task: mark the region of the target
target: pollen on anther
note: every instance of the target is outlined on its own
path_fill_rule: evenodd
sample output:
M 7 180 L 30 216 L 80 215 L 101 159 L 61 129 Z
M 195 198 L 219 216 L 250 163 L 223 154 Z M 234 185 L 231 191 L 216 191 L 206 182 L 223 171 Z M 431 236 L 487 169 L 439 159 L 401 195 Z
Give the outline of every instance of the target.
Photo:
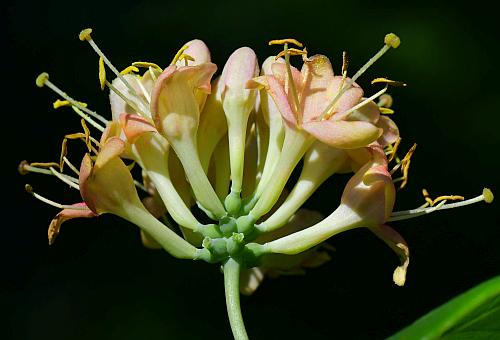
M 45 83 L 49 78 L 49 74 L 45 72 L 42 72 L 36 79 L 36 85 L 41 88 L 42 87 L 46 84 Z
M 87 28 L 83 30 L 79 33 L 79 39 L 82 41 L 87 41 L 91 39 L 91 38 L 90 34 L 92 33 L 92 29 L 91 28 Z

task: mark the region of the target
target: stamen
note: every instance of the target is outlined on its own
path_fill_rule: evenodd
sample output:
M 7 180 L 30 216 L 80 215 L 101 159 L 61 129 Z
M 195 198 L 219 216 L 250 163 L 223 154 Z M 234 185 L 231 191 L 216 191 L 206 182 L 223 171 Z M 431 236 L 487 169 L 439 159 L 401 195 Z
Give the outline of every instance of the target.
M 347 74 L 347 70 L 349 61 L 348 62 L 347 52 L 345 51 L 343 51 L 342 58 L 343 62 L 342 64 L 342 68 L 341 73 L 342 71 L 342 76 L 344 77 L 346 76 L 343 76 Z
M 307 49 L 301 50 L 294 48 L 289 48 L 288 51 L 289 55 L 298 55 L 307 56 Z M 285 56 L 285 51 L 282 51 L 275 56 L 275 60 L 277 60 L 281 57 Z
M 80 175 L 80 173 L 78 169 L 68 160 L 66 156 L 63 156 L 64 163 L 67 164 L 70 169 L 78 176 Z
M 135 73 L 139 72 L 139 69 L 137 67 L 133 66 L 129 66 L 127 67 L 119 73 L 122 75 L 125 75 L 131 73 Z
M 62 181 L 67 184 L 71 187 L 75 189 L 80 190 L 79 185 L 75 183 L 76 182 L 70 180 L 64 175 L 58 172 L 52 167 L 50 167 L 50 170 L 54 176 L 55 176 Z M 76 180 L 78 184 L 78 180 L 74 179 L 75 180 Z
M 459 200 L 463 202 L 464 198 L 463 196 L 455 195 L 444 195 L 440 196 L 435 199 L 431 199 L 429 194 L 427 190 L 426 189 L 422 189 L 422 193 L 426 202 L 425 206 L 433 206 L 438 202 L 445 200 L 455 200 L 453 201 Z
M 487 203 L 491 203 L 494 198 L 493 194 L 490 189 L 484 187 L 482 194 L 476 197 L 471 199 L 453 203 L 446 204 L 447 200 L 443 200 L 437 205 L 433 207 L 427 208 L 420 208 L 408 210 L 403 211 L 393 212 L 391 216 L 387 221 L 388 222 L 403 220 L 412 218 L 431 213 L 438 210 L 450 209 L 464 206 L 484 201 Z
M 60 209 L 84 210 L 89 210 L 87 207 L 83 206 L 66 205 L 55 202 L 40 195 L 33 191 L 33 189 L 31 185 L 27 184 L 25 186 L 25 190 L 34 197 L 39 200 L 47 204 Z
M 401 162 L 398 156 L 397 155 L 397 150 L 400 144 L 401 140 L 401 139 L 399 136 L 396 141 L 395 141 L 393 145 L 390 144 L 386 146 L 389 150 L 390 158 L 389 156 L 388 162 L 390 162 L 394 159 L 395 159 L 397 164 L 398 164 Z
M 151 97 L 150 95 L 142 83 L 138 78 L 135 78 L 136 84 L 140 87 L 142 94 L 146 99 L 149 104 L 151 101 Z M 156 79 L 153 80 L 156 81 Z M 153 74 L 152 72 L 151 74 Z
M 157 77 L 154 71 L 154 69 L 151 65 L 149 68 L 150 75 L 154 83 L 155 82 L 157 81 Z
M 353 112 L 358 109 L 366 105 L 387 91 L 387 84 L 384 88 L 373 95 L 371 97 L 367 98 L 360 103 L 356 105 L 350 109 L 342 113 L 342 117 L 346 117 Z M 334 111 L 330 114 L 329 114 L 321 119 L 325 120 L 329 119 L 334 112 Z
M 287 38 L 285 39 L 278 39 L 269 41 L 268 45 L 279 45 L 292 44 L 297 46 L 300 48 L 304 47 L 302 46 L 304 45 L 295 39 L 291 38 Z
M 151 67 L 161 72 L 163 71 L 161 67 L 154 63 L 150 62 L 144 62 L 140 61 L 138 62 L 133 62 L 132 65 L 133 66 L 141 68 L 149 68 Z
M 95 128 L 101 132 L 104 132 L 105 128 L 91 118 L 77 107 L 76 106 L 72 106 L 72 108 L 81 118 L 85 119 L 85 121 Z
M 408 85 L 404 83 L 399 81 L 396 81 L 381 77 L 373 79 L 371 83 L 372 85 L 378 83 L 384 83 L 392 86 L 399 87 L 405 87 Z
M 170 64 L 171 65 L 175 64 L 179 59 L 180 57 L 183 53 L 189 46 L 188 44 L 185 44 L 178 50 Z
M 99 60 L 99 78 L 101 90 L 104 90 L 106 83 L 106 71 L 104 66 L 104 62 L 102 57 L 100 57 Z
M 411 158 L 416 149 L 417 145 L 415 142 L 413 145 L 405 156 L 401 162 L 401 170 L 403 173 L 403 180 L 400 186 L 400 189 L 404 188 L 406 185 L 408 181 L 408 177 L 411 160 Z
M 322 119 L 326 116 L 333 110 L 335 105 L 340 98 L 346 91 L 350 89 L 356 80 L 372 65 L 381 57 L 391 48 L 397 48 L 400 43 L 399 39 L 395 34 L 391 33 L 385 36 L 384 41 L 384 46 L 358 70 L 354 76 L 349 80 L 345 86 L 340 88 L 337 94 L 332 101 L 325 110 L 320 117 Z
M 65 100 L 63 100 L 57 99 L 53 104 L 53 108 L 56 109 L 67 106 L 72 106 L 72 105 L 69 101 Z M 87 103 L 81 102 L 79 101 L 78 103 L 83 107 L 87 108 Z
M 284 49 L 285 63 L 287 72 L 288 80 L 288 85 L 291 91 L 292 96 L 294 100 L 295 108 L 294 112 L 296 116 L 297 121 L 299 128 L 302 124 L 302 118 L 300 114 L 298 114 L 299 108 L 300 108 L 300 104 L 298 96 L 293 77 L 291 69 L 290 60 L 290 55 L 288 52 L 288 45 L 286 42 L 284 45 Z
M 141 97 L 138 96 L 134 89 L 113 65 L 109 60 L 99 48 L 93 40 L 91 36 L 92 29 L 88 28 L 81 31 L 79 37 L 81 41 L 87 41 L 94 50 L 103 60 L 103 61 L 111 70 L 123 83 L 130 91 L 132 94 L 141 100 Z M 135 66 L 137 65 L 132 65 Z
M 387 108 L 383 107 L 379 107 L 379 110 L 381 114 L 386 114 L 391 115 L 389 114 L 394 114 L 394 110 Z
M 188 62 L 191 61 L 195 62 L 194 61 L 196 60 L 191 56 L 183 53 L 179 58 L 179 61 L 184 61 L 186 67 L 187 65 L 188 67 Z
M 144 117 L 151 117 L 151 114 L 146 114 L 136 103 L 131 100 L 115 87 L 110 83 L 107 81 L 105 81 L 105 85 L 109 87 L 111 91 L 112 91 L 116 94 L 125 102 L 130 106 L 137 112 L 141 114 Z
M 385 108 L 389 109 L 392 105 L 393 103 L 393 99 L 391 95 L 386 93 L 379 98 L 379 102 L 376 104 L 381 108 Z
M 101 121 L 102 123 L 107 124 L 108 121 L 104 118 L 96 113 L 86 108 L 86 105 L 82 105 L 81 102 L 75 100 L 61 90 L 49 80 L 47 73 L 41 73 L 37 78 L 36 82 L 39 87 L 43 87 L 45 85 L 67 101 L 70 102 L 73 107 L 75 107 L 91 116 L 92 116 Z M 105 129 L 101 126 L 102 131 Z M 93 122 L 96 124 L 98 123 Z M 84 118 L 86 117 L 81 117 Z

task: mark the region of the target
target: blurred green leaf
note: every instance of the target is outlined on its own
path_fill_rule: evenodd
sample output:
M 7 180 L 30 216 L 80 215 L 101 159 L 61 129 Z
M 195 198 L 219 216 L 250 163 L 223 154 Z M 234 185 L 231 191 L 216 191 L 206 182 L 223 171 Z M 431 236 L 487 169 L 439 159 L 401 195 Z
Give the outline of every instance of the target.
M 392 336 L 387 340 L 413 339 L 500 339 L 500 275 L 483 283 L 458 296 L 427 314 L 409 326 Z

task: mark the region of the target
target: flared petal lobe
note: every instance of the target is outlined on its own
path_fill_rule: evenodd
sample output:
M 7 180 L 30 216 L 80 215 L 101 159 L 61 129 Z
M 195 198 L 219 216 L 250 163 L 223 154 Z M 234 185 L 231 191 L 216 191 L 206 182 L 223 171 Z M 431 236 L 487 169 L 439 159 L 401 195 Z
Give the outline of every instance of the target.
M 51 222 L 48 229 L 48 239 L 49 245 L 52 245 L 60 231 L 60 229 L 63 223 L 71 219 L 78 218 L 90 218 L 98 216 L 94 212 L 90 210 L 84 202 L 71 205 L 76 209 L 69 209 L 71 208 L 64 209 L 57 214 Z
M 184 135 L 189 134 L 194 134 L 197 128 L 199 119 L 199 104 L 196 98 L 195 89 L 209 94 L 211 89 L 210 80 L 217 68 L 215 64 L 211 63 L 205 63 L 200 65 L 180 67 L 172 65 L 165 69 L 156 82 L 152 92 L 151 105 L 151 110 L 156 128 L 162 134 L 170 138 L 179 138 Z

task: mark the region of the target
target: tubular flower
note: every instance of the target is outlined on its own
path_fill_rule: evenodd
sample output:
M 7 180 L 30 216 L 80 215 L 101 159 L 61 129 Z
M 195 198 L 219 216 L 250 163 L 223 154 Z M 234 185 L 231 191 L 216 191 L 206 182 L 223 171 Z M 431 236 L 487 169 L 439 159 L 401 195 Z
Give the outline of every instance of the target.
M 416 209 L 393 212 L 397 182 L 401 189 L 407 185 L 411 160 L 416 144 L 401 159 L 398 155 L 400 132 L 394 121 L 390 119 L 392 98 L 386 93 L 388 86 L 402 84 L 383 78 L 374 79 L 371 84 L 386 84 L 383 89 L 367 97 L 356 81 L 372 64 L 390 49 L 399 47 L 399 38 L 391 33 L 385 37 L 383 47 L 354 75 L 347 77 L 347 58 L 344 52 L 341 74 L 335 75 L 329 59 L 323 55 L 308 56 L 305 47 L 295 39 L 272 40 L 269 45 L 283 45 L 283 51 L 267 59 L 260 66 L 254 51 L 247 47 L 238 48 L 229 58 L 220 75 L 212 79 L 217 70 L 207 46 L 200 40 L 193 40 L 183 45 L 173 56 L 171 63 L 164 68 L 152 62 L 134 62 L 119 72 L 92 38 L 90 29 L 81 31 L 79 39 L 88 43 L 98 56 L 99 87 L 110 89 L 108 115 L 102 115 L 60 89 L 43 72 L 36 80 L 37 86 L 50 88 L 60 97 L 54 103 L 54 109 L 71 108 L 81 119 L 81 131 L 64 135 L 58 162 L 21 162 L 18 169 L 21 174 L 36 173 L 53 176 L 80 194 L 76 204 L 61 204 L 37 193 L 27 183 L 26 190 L 34 197 L 61 210 L 50 223 L 48 231 L 49 245 L 54 242 L 63 222 L 77 217 L 90 218 L 106 213 L 118 216 L 138 226 L 143 244 L 150 249 L 163 249 L 175 257 L 222 264 L 229 320 L 235 339 L 248 339 L 239 304 L 240 293 L 251 294 L 267 276 L 304 273 L 304 269 L 316 267 L 328 261 L 331 255 L 328 239 L 337 234 L 355 228 L 365 227 L 381 239 L 399 256 L 401 263 L 394 272 L 393 279 L 397 285 L 404 285 L 409 264 L 409 246 L 400 234 L 387 225 L 393 222 L 482 201 L 491 202 L 494 195 L 486 188 L 480 196 L 467 200 L 457 195 L 444 195 L 434 199 L 424 190 L 425 204 Z M 328 178 L 343 180 L 334 174 L 349 174 L 337 207 L 325 217 L 317 212 L 305 210 L 302 206 Z M 76 141 L 83 142 L 85 149 L 79 169 L 70 161 L 69 146 Z M 291 56 L 302 56 L 303 65 L 300 71 L 290 64 Z M 289 177 L 300 163 L 301 169 L 298 178 L 293 180 Z M 141 178 L 134 178 L 133 167 L 139 167 Z M 110 83 L 106 78 L 107 72 L 115 75 Z M 392 178 L 399 169 L 402 177 Z

